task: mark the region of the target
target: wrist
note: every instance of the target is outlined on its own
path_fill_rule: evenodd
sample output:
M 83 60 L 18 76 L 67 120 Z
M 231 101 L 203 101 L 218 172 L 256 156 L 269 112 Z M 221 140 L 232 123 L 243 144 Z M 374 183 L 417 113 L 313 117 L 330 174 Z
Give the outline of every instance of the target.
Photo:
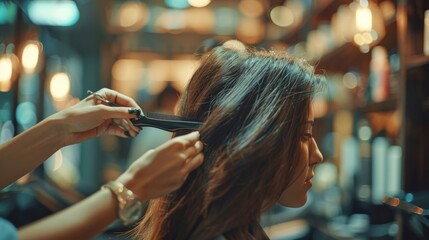
M 141 218 L 143 211 L 143 206 L 137 197 L 131 190 L 124 186 L 125 185 L 118 181 L 111 181 L 101 187 L 101 189 L 108 189 L 114 194 L 117 201 L 117 212 L 119 219 L 125 224 L 123 225 L 128 225 L 135 222 Z
M 58 119 L 48 117 L 48 118 L 42 120 L 39 125 L 44 129 L 44 138 L 47 139 L 52 139 L 52 146 L 55 146 L 55 148 L 59 149 L 67 145 L 65 143 L 66 136 L 64 127 L 62 125 L 60 120 Z
M 143 178 L 133 177 L 133 173 L 132 175 L 128 169 L 115 180 L 123 184 L 126 188 L 131 190 L 141 202 L 148 200 L 144 190 L 145 188 L 145 178 Z
M 49 127 L 50 131 L 54 134 L 56 138 L 60 148 L 67 146 L 69 141 L 68 140 L 70 134 L 67 127 L 65 123 L 62 119 L 57 117 L 57 113 L 50 116 L 42 121 L 43 122 Z

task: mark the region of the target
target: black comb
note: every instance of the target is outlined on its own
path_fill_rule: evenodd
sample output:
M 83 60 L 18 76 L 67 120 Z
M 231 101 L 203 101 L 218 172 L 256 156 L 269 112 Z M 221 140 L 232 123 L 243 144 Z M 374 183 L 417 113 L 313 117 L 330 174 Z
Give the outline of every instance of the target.
M 135 119 L 129 119 L 135 126 L 143 127 L 143 126 L 159 128 L 160 129 L 171 132 L 176 132 L 182 130 L 198 130 L 202 123 L 197 121 L 190 120 L 179 116 L 159 113 L 146 113 L 145 115 L 141 114 L 139 118 Z

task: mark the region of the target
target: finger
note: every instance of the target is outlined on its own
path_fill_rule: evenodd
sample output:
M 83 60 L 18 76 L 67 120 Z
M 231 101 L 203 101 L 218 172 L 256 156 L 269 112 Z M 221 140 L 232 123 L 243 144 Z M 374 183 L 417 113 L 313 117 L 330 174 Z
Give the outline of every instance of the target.
M 196 140 L 197 142 L 200 134 L 197 132 L 193 132 L 182 136 L 176 137 L 166 142 L 157 148 L 160 151 L 182 151 L 184 150 L 189 146 L 195 145 Z M 185 156 L 186 159 L 190 156 Z
M 196 155 L 202 151 L 203 147 L 203 145 L 201 141 L 197 141 L 194 145 L 187 148 L 184 153 L 187 157 L 188 158 L 192 158 Z
M 99 108 L 102 113 L 102 117 L 107 120 L 107 119 L 111 119 L 118 125 L 125 129 L 131 133 L 133 133 L 131 135 L 135 136 L 139 133 L 141 129 L 138 127 L 134 126 L 130 120 L 130 118 L 135 118 L 136 116 L 134 112 L 133 113 L 133 108 L 117 107 L 110 107 L 102 105 L 98 105 L 94 107 Z
M 188 147 L 188 146 L 192 146 L 197 141 L 199 137 L 199 133 L 197 132 L 193 132 L 188 134 L 176 137 L 166 142 L 157 148 L 160 151 L 172 150 L 175 151 L 182 151 Z
M 127 122 L 123 119 L 118 118 L 114 118 L 113 120 L 112 118 L 112 122 L 117 125 L 121 127 L 127 131 L 130 131 L 130 128 Z
M 106 88 L 104 88 L 97 92 L 106 98 L 108 100 L 118 105 L 123 106 L 133 107 L 138 108 L 140 109 L 139 105 L 130 97 L 120 93 L 114 90 Z
M 133 126 L 131 122 L 127 121 L 129 119 L 120 119 L 116 118 L 112 120 L 113 122 L 127 131 L 128 131 L 129 135 L 134 137 L 139 133 L 140 129 L 136 127 Z
M 175 138 L 176 140 L 182 142 L 186 148 L 187 147 L 194 145 L 199 139 L 200 135 L 198 131 L 195 131 L 188 134 L 180 136 Z
M 185 170 L 188 174 L 192 171 L 198 167 L 202 164 L 204 159 L 204 155 L 201 153 L 199 153 L 199 154 L 192 158 L 185 166 Z
M 125 133 L 128 132 L 119 126 L 115 124 L 110 124 L 106 130 L 105 133 L 111 135 L 115 135 L 124 138 L 128 138 L 129 136 Z
M 136 117 L 132 111 L 130 111 L 134 108 L 129 108 L 126 110 L 122 107 L 119 111 L 115 111 L 116 109 L 115 107 L 115 110 L 107 109 L 108 113 L 106 113 L 108 118 L 113 118 L 114 122 L 130 132 L 136 133 L 133 135 L 135 136 L 136 135 L 140 132 L 141 128 L 136 126 L 132 123 L 130 119 Z M 131 114 L 131 118 L 129 118 L 129 114 Z M 128 114 L 124 112 L 127 110 Z M 114 117 L 116 116 L 122 116 L 120 117 Z M 128 117 L 123 117 L 123 116 L 127 116 Z
M 125 120 L 130 127 L 131 129 L 137 133 L 141 131 L 141 128 L 136 126 L 132 123 L 130 119 L 125 119 Z

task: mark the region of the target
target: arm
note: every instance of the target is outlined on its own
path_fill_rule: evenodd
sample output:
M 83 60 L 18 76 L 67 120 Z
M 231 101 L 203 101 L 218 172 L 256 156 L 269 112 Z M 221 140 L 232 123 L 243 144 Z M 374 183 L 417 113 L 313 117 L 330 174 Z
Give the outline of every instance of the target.
M 171 140 L 157 148 L 146 153 L 132 164 L 117 180 L 125 185 L 128 189 L 132 190 L 139 200 L 143 201 L 161 196 L 178 188 L 186 179 L 189 173 L 203 162 L 202 149 L 203 145 L 199 140 L 199 134 L 195 132 L 183 136 L 177 137 Z M 57 213 L 47 218 L 26 226 L 19 230 L 19 239 L 89 239 L 97 235 L 107 226 L 117 218 L 118 204 L 114 195 L 108 189 L 104 189 L 97 192 L 86 199 L 67 209 Z
M 54 114 L 36 125 L 5 143 L 0 145 L 0 167 L 2 174 L 0 181 L 0 189 L 6 186 L 25 174 L 29 172 L 39 165 L 59 149 L 64 146 L 84 141 L 91 138 L 104 134 L 114 134 L 122 137 L 135 136 L 139 130 L 130 123 L 125 122 L 120 126 L 112 123 L 113 119 L 119 119 L 127 122 L 129 118 L 134 118 L 135 114 L 129 111 L 129 107 L 110 107 L 98 104 L 97 100 L 90 96 L 69 108 Z M 114 99 L 120 105 L 138 108 L 138 105 L 130 98 L 126 96 L 109 89 L 103 89 L 98 92 L 110 100 Z
M 2 169 L 2 175 L 0 179 L 0 189 L 13 182 L 18 178 L 31 171 L 59 149 L 63 146 L 58 139 L 61 139 L 58 123 L 50 120 L 45 120 L 36 125 L 36 126 L 17 136 L 5 143 L 0 145 L 0 169 Z
M 89 197 L 74 205 L 64 210 L 24 227 L 19 230 L 19 239 L 39 239 L 43 240 L 56 239 L 70 240 L 79 239 L 90 239 L 102 231 L 107 226 L 117 218 L 117 211 L 118 205 L 115 197 L 108 189 L 104 189 L 98 191 Z

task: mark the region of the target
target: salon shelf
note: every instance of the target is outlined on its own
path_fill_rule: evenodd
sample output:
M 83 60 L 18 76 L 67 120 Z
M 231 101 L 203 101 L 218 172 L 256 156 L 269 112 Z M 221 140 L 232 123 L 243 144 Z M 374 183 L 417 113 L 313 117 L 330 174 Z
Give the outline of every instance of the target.
M 315 63 L 318 69 L 329 72 L 334 73 L 344 73 L 350 71 L 351 68 L 357 69 L 366 76 L 369 72 L 369 63 L 371 60 L 371 53 L 364 53 L 360 51 L 358 46 L 351 42 L 348 42 L 334 49 L 323 56 Z M 386 21 L 385 25 L 386 31 L 384 38 L 379 41 L 376 45 L 384 46 L 387 49 L 391 50 L 397 48 L 397 41 L 396 34 L 397 36 L 396 24 L 397 22 L 395 18 L 390 20 Z
M 333 73 L 344 73 L 349 71 L 352 67 L 359 70 L 367 75 L 369 71 L 369 64 L 368 64 L 371 59 L 371 55 L 369 54 L 362 53 L 357 46 L 352 43 L 348 42 L 341 46 L 331 51 L 323 56 L 316 62 L 315 62 L 317 69 L 328 72 Z
M 319 3 L 319 6 L 314 4 L 318 2 L 313 2 L 312 10 L 309 11 L 304 17 L 303 21 L 299 24 L 294 27 L 280 40 L 288 44 L 294 44 L 302 40 L 309 30 L 316 28 L 319 25 L 326 22 L 330 22 L 332 16 L 337 10 L 339 6 L 349 4 L 354 0 L 342 0 L 344 1 L 331 0 L 319 1 L 321 2 L 325 2 L 323 5 Z M 281 5 L 286 1 L 272 1 L 271 8 L 276 6 Z
M 362 106 L 356 107 L 356 110 L 366 113 L 381 112 L 387 112 L 394 111 L 397 109 L 398 101 L 396 98 L 390 98 L 392 99 L 387 99 L 386 101 L 370 103 L 364 106 Z
M 405 65 L 406 64 L 407 69 L 409 69 L 423 67 L 426 65 L 429 65 L 429 56 L 422 55 L 419 55 L 411 57 L 406 61 Z

